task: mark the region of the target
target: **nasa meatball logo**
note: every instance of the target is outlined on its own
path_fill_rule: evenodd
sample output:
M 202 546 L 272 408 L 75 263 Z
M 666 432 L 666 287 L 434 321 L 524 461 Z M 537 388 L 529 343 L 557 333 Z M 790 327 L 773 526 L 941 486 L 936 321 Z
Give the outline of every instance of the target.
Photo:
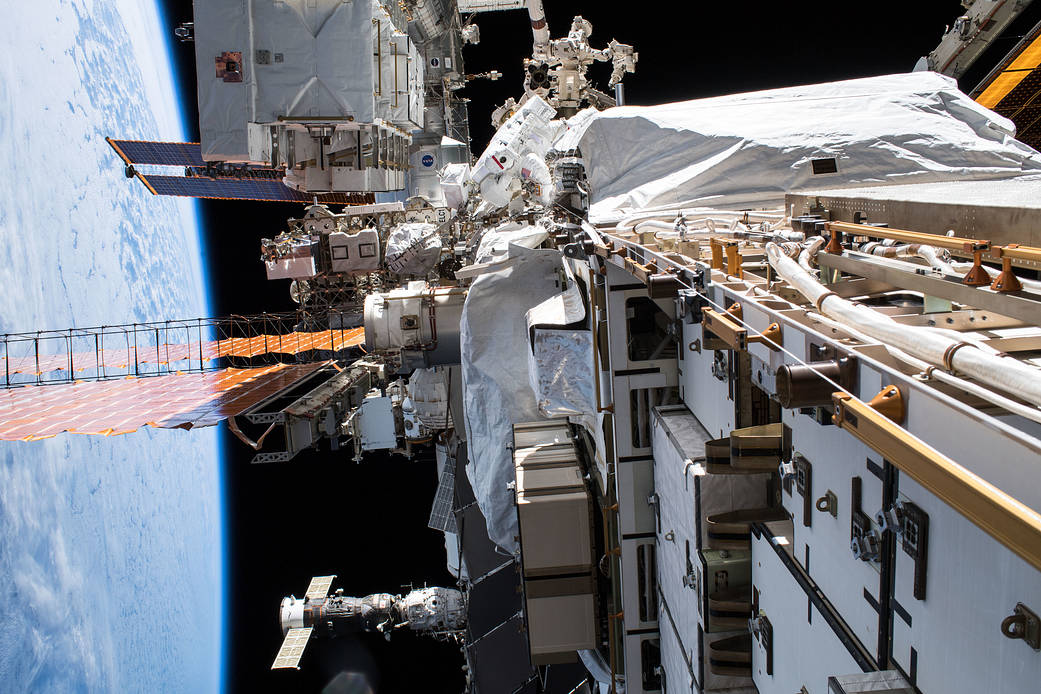
M 426 154 L 422 157 L 421 161 L 424 167 L 432 167 L 434 163 L 434 157 L 430 154 Z
M 434 57 L 430 59 L 430 65 L 435 68 L 439 67 L 440 63 L 440 62 L 439 58 Z

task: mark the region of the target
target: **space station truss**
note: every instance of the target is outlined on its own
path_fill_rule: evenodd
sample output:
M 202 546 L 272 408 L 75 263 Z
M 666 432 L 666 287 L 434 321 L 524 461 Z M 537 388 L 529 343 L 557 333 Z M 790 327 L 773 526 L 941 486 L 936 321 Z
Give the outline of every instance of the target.
M 307 193 L 290 188 L 283 183 L 283 169 L 247 164 L 216 164 L 203 161 L 200 143 L 163 142 L 105 139 L 124 162 L 128 176 L 137 177 L 152 194 L 172 196 L 214 199 L 297 202 L 311 203 L 316 199 L 319 203 L 351 205 L 372 204 L 375 200 L 374 194 L 365 192 Z M 177 167 L 179 175 L 170 175 L 158 167 Z M 154 167 L 156 171 L 140 171 L 139 166 Z
M 35 440 L 49 438 L 64 432 L 107 436 L 129 433 L 145 426 L 188 429 L 213 425 L 241 413 L 291 386 L 329 362 L 303 364 L 278 364 L 242 369 L 230 368 L 198 373 L 174 373 L 148 378 L 128 377 L 116 380 L 77 382 L 60 385 L 34 385 L 0 390 L 0 440 Z
M 2 387 L 93 379 L 159 375 L 166 373 L 200 372 L 217 369 L 234 359 L 247 360 L 270 355 L 275 359 L 292 355 L 295 361 L 323 360 L 360 345 L 364 340 L 364 327 L 308 331 L 294 330 L 295 315 L 266 314 L 261 316 L 199 319 L 10 334 L 0 336 L 0 372 L 3 376 Z

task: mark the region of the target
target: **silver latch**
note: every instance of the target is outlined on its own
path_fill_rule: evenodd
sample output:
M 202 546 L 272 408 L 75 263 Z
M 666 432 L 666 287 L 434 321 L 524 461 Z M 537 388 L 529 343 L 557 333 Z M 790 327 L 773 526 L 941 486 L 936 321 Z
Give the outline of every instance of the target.
M 879 559 L 880 543 L 877 531 L 873 529 L 868 532 L 855 536 L 851 540 L 851 549 L 855 558 L 865 561 L 875 561 Z
M 789 460 L 785 461 L 781 461 L 778 470 L 782 483 L 786 483 L 794 479 L 796 472 L 794 460 Z
M 875 520 L 884 533 L 887 529 L 895 534 L 893 535 L 899 535 L 903 532 L 904 514 L 903 507 L 900 502 L 896 502 L 888 509 L 879 510 L 875 515 Z

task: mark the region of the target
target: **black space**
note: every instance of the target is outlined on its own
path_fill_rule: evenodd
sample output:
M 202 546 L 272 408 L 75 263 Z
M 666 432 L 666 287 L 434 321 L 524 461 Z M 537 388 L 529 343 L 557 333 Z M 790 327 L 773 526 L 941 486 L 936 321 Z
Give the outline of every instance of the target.
M 283 595 L 302 593 L 312 575 L 338 574 L 337 584 L 349 594 L 401 591 L 404 585 L 448 584 L 441 534 L 425 528 L 436 480 L 432 460 L 371 459 L 360 466 L 325 452 L 302 455 L 289 464 L 249 466 L 252 452 L 224 432 L 228 562 L 226 594 L 226 686 L 232 692 L 316 692 L 341 669 L 368 671 L 379 692 L 461 692 L 461 657 L 456 649 L 401 632 L 388 644 L 379 637 L 310 645 L 299 672 L 272 672 L 268 669 L 281 640 L 276 611 Z M 907 71 L 937 44 L 944 30 L 961 12 L 958 0 L 919 0 L 915 2 L 645 3 L 567 2 L 544 0 L 553 37 L 565 34 L 574 14 L 581 13 L 594 24 L 593 45 L 602 46 L 612 38 L 635 45 L 640 57 L 636 74 L 626 77 L 627 103 L 644 105 L 746 91 Z M 287 218 L 301 215 L 302 205 L 224 201 L 200 201 L 213 312 L 220 315 L 292 310 L 286 282 L 267 282 L 259 258 L 259 239 L 280 233 Z M 520 97 L 521 58 L 530 53 L 531 37 L 524 11 L 477 16 L 483 42 L 465 49 L 466 67 L 471 74 L 498 68 L 505 76 L 498 82 L 479 81 L 468 88 L 474 154 L 479 154 L 493 131 L 487 119 L 493 107 L 510 96 Z M 182 99 L 193 140 L 198 138 L 193 44 L 175 45 Z M 169 30 L 191 17 L 191 0 L 164 0 Z M 599 64 L 593 75 L 604 89 L 609 68 Z

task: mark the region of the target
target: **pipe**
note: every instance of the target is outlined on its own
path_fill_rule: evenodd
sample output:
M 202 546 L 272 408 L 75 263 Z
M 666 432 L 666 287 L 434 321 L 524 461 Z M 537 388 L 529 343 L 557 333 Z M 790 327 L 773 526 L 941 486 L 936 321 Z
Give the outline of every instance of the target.
M 869 242 L 861 246 L 859 250 L 864 253 L 869 253 L 877 256 L 889 258 L 898 258 L 917 257 L 926 261 L 929 265 L 942 271 L 946 274 L 958 274 L 951 264 L 942 259 L 934 247 L 922 244 L 889 245 L 876 242 Z
M 766 221 L 779 221 L 787 218 L 784 208 L 764 208 L 757 211 L 717 208 L 702 206 L 688 202 L 682 202 L 657 206 L 641 208 L 639 212 L 633 212 L 627 215 L 621 210 L 615 211 L 622 219 L 660 217 L 679 213 L 694 214 L 712 214 L 731 215 L 743 217 L 747 214 L 750 219 L 762 219 Z
M 930 379 L 935 379 L 963 390 L 1010 412 L 1041 424 L 1041 413 L 1038 409 L 1012 400 L 979 385 L 952 375 L 933 366 L 928 363 L 888 344 L 887 351 L 897 358 L 920 370 Z M 851 327 L 809 310 L 806 317 L 835 329 L 840 330 L 865 344 L 876 343 L 875 339 Z
M 950 263 L 940 257 L 935 248 L 931 246 L 922 245 L 918 245 L 916 249 L 916 255 L 921 258 L 927 261 L 931 267 L 938 268 L 946 274 L 958 274 L 954 269 Z
M 885 244 L 875 241 L 863 244 L 858 250 L 861 252 L 887 258 L 902 258 L 914 256 L 914 252 L 911 248 L 911 244 L 904 244 L 899 246 L 891 244 Z
M 657 210 L 646 210 L 623 217 L 616 225 L 616 230 L 623 233 L 639 222 L 646 220 L 658 220 L 670 222 L 674 222 L 677 216 L 683 215 L 688 223 L 709 220 L 717 224 L 730 225 L 733 221 L 743 219 L 747 216 L 749 222 L 769 222 L 773 228 L 783 226 L 787 219 L 783 213 L 774 213 L 769 211 L 757 212 L 734 211 L 701 207 L 678 206 L 670 208 L 664 208 Z
M 639 222 L 633 229 L 633 233 L 641 233 L 641 230 L 646 231 L 655 230 L 655 238 L 669 238 L 668 234 L 674 234 L 677 239 L 681 238 L 681 232 L 677 230 L 675 222 L 671 223 L 654 220 Z M 700 236 L 725 236 L 730 235 L 730 232 L 720 232 L 705 228 L 692 229 L 688 228 L 683 233 L 683 238 L 690 238 Z
M 927 261 L 930 266 L 939 270 L 947 275 L 962 275 L 973 267 L 973 263 L 953 263 L 942 259 L 934 247 L 922 244 L 910 244 L 899 246 L 884 246 L 876 242 L 870 242 L 863 245 L 858 249 L 862 252 L 889 258 L 918 257 Z M 1034 292 L 1041 292 L 1041 281 L 1017 277 L 1024 288 Z
M 377 96 L 382 96 L 382 36 L 381 31 L 382 27 L 381 20 L 373 18 L 372 21 L 377 27 L 377 67 L 378 73 Z
M 770 243 L 765 246 L 769 262 L 776 272 L 824 314 L 844 324 L 852 326 L 886 345 L 891 345 L 933 364 L 945 366 L 948 370 L 961 372 L 979 381 L 1015 395 L 1035 405 L 1041 405 L 1041 370 L 1011 359 L 988 354 L 968 341 L 958 341 L 940 333 L 899 324 L 887 316 L 864 306 L 857 306 L 833 293 L 783 253 L 776 244 Z
M 546 19 L 542 0 L 526 0 L 527 8 L 531 24 L 534 42 L 533 49 L 534 56 L 544 55 L 548 47 L 550 36 L 548 26 Z
M 813 274 L 815 271 L 809 263 L 811 259 L 815 258 L 818 251 L 827 241 L 821 236 L 814 236 L 809 239 L 799 255 L 798 260 L 799 265 L 807 272 Z
M 691 219 L 687 218 L 684 223 L 688 225 L 687 234 L 704 233 L 722 235 L 728 235 L 732 233 L 729 229 L 732 220 L 713 218 Z M 671 231 L 676 231 L 676 221 L 674 217 L 670 220 L 656 219 L 636 220 L 630 224 L 619 223 L 615 230 L 618 233 L 627 233 L 631 230 L 636 233 L 639 228 L 646 226 L 655 229 Z M 707 225 L 702 228 L 694 229 L 688 228 L 697 222 L 711 222 L 715 224 L 726 225 L 725 229 L 717 229 L 713 226 Z
M 779 239 L 786 241 L 798 242 L 802 243 L 805 239 L 805 233 L 791 230 L 778 229 L 778 230 L 772 232 L 774 236 L 774 240 Z

